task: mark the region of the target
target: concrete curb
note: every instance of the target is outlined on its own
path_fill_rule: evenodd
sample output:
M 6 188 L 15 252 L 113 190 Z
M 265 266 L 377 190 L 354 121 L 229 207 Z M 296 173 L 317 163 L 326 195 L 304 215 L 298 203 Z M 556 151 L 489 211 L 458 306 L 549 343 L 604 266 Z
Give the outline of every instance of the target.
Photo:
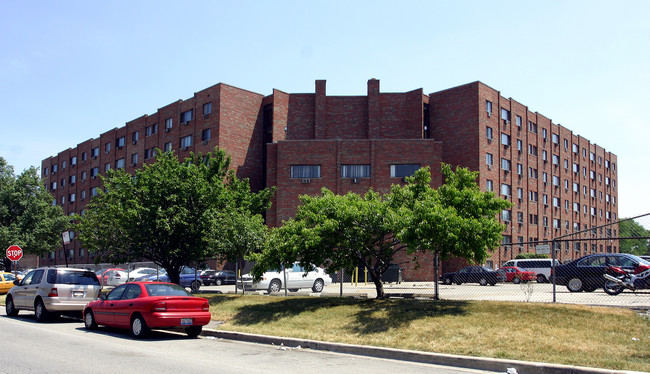
M 201 335 L 225 339 L 289 347 L 297 347 L 380 358 L 467 368 L 481 370 L 486 370 L 505 373 L 508 368 L 514 368 L 521 374 L 620 374 L 643 373 L 632 371 L 625 371 L 564 365 L 523 361 L 465 356 L 378 347 L 354 345 L 341 343 L 334 343 L 312 340 L 280 337 L 225 331 L 204 328 Z

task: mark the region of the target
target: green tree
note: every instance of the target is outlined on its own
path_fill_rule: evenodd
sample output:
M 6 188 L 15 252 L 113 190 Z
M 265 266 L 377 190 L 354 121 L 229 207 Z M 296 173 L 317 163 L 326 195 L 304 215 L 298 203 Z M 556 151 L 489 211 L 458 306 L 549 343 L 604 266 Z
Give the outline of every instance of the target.
M 430 175 L 428 170 L 419 169 L 410 180 L 408 185 L 397 190 L 399 197 L 411 210 L 410 220 L 399 235 L 402 240 L 409 243 L 409 252 L 425 251 L 434 252 L 434 276 L 437 280 L 439 276 L 439 261 L 453 256 L 467 259 L 476 263 L 483 263 L 491 250 L 499 245 L 502 240 L 502 233 L 505 228 L 496 218 L 501 211 L 510 208 L 512 204 L 495 196 L 493 192 L 481 192 L 476 182 L 479 172 L 473 172 L 466 168 L 457 167 L 455 173 L 448 164 L 442 164 L 442 171 L 445 183 L 436 190 L 430 188 Z M 435 287 L 435 297 L 438 297 L 437 281 Z
M 19 175 L 15 177 L 12 166 L 8 165 L 5 159 L 0 156 L 0 248 L 5 249 L 12 245 L 19 245 L 25 253 L 41 256 L 56 249 L 61 243 L 61 233 L 67 229 L 70 224 L 61 207 L 52 204 L 53 196 L 46 190 L 35 166 L 25 170 Z M 10 261 L 4 257 L 3 264 L 7 269 L 10 265 Z
M 620 252 L 638 255 L 650 255 L 650 244 L 649 240 L 650 236 L 650 230 L 645 229 L 641 224 L 632 219 L 624 219 L 619 222 L 619 236 L 627 239 L 620 239 Z
M 264 247 L 265 242 L 268 232 L 268 228 L 265 224 L 264 219 L 260 214 L 253 214 L 247 210 L 233 210 L 235 211 L 223 212 L 219 215 L 218 220 L 220 229 L 217 232 L 217 252 L 219 259 L 235 263 L 236 267 L 235 271 L 238 276 L 240 272 L 239 269 L 244 259 L 249 253 L 258 252 Z
M 266 249 L 252 258 L 257 262 L 252 274 L 258 277 L 267 269 L 277 269 L 294 261 L 298 261 L 307 269 L 314 265 L 324 266 L 330 273 L 343 269 L 349 271 L 358 266 L 366 269 L 376 288 L 378 299 L 385 298 L 381 276 L 388 268 L 395 254 L 400 251 L 433 251 L 437 257 L 459 256 L 482 263 L 488 251 L 499 244 L 503 227 L 496 218 L 497 213 L 510 206 L 508 202 L 497 198 L 491 193 L 481 193 L 475 183 L 477 174 L 459 168 L 454 174 L 449 166 L 442 165 L 446 183 L 437 190 L 432 189 L 429 168 L 419 169 L 408 181 L 406 186 L 394 185 L 389 193 L 383 196 L 370 190 L 363 196 L 353 193 L 340 196 L 324 188 L 320 196 L 300 196 L 301 203 L 294 218 L 272 231 Z
M 256 193 L 251 193 L 248 181 L 238 179 L 233 170 L 229 170 L 230 158 L 223 150 L 215 149 L 215 153 L 209 153 L 205 156 L 193 154 L 182 162 L 171 152 L 159 153 L 154 163 L 137 170 L 133 176 L 121 170 L 110 170 L 102 179 L 104 188 L 90 202 L 83 217 L 79 217 L 79 236 L 88 250 L 98 254 L 96 261 L 104 260 L 117 263 L 138 259 L 147 259 L 166 269 L 171 281 L 178 283 L 182 266 L 200 263 L 206 258 L 218 256 L 220 235 L 232 221 L 225 219 L 227 212 L 247 212 L 253 215 L 260 214 L 269 207 L 273 189 L 266 189 Z
M 256 264 L 252 273 L 258 277 L 267 269 L 277 269 L 297 261 L 307 270 L 311 270 L 315 264 L 325 267 L 330 274 L 343 269 L 350 272 L 356 267 L 366 269 L 377 290 L 377 298 L 384 298 L 383 284 L 381 278 L 397 252 L 406 248 L 394 235 L 403 220 L 385 200 L 382 196 L 371 190 L 362 196 L 351 192 L 345 195 L 337 195 L 327 189 L 323 188 L 320 196 L 300 196 L 302 204 L 298 208 L 295 217 L 272 231 L 269 240 L 269 244 L 264 252 L 254 257 Z

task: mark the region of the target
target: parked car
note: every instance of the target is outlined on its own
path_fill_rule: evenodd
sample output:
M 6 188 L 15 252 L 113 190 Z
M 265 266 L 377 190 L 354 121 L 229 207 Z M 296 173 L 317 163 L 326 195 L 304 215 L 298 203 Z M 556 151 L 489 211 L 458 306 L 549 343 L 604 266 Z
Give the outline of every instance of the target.
M 460 285 L 463 283 L 478 283 L 483 286 L 489 284 L 493 286 L 498 282 L 497 272 L 485 266 L 467 266 L 456 272 L 445 273 L 440 277 L 440 281 L 444 284 L 449 285 L 453 283 Z
M 114 287 L 127 282 L 128 278 L 128 274 L 126 270 L 119 270 L 116 269 L 109 271 L 107 282 L 106 282 L 108 286 L 112 286 Z
M 261 280 L 254 284 L 253 277 L 249 274 L 243 275 L 241 280 L 238 279 L 236 283 L 238 288 L 242 289 L 242 281 L 245 290 L 265 290 L 269 293 L 278 292 L 283 288 L 283 283 L 286 275 L 286 287 L 290 292 L 295 292 L 302 288 L 311 288 L 313 292 L 322 292 L 325 286 L 331 284 L 332 280 L 329 274 L 326 273 L 324 269 L 316 267 L 313 271 L 307 272 L 305 268 L 301 267 L 298 263 L 294 263 L 292 267 L 287 268 L 284 272 L 271 270 L 264 273 Z
M 96 271 L 97 277 L 99 280 L 102 286 L 107 286 L 109 277 L 116 271 L 125 271 L 125 269 L 119 268 L 109 268 L 105 269 L 100 269 Z
M 531 281 L 536 279 L 536 273 L 532 271 L 526 271 L 514 266 L 504 266 L 497 270 L 498 276 L 498 280 L 504 282 L 512 282 L 518 284 L 522 282 L 526 282 Z
M 553 260 L 551 259 L 514 259 L 506 262 L 503 266 L 512 266 L 517 267 L 525 271 L 531 271 L 536 273 L 536 279 L 538 283 L 550 282 Z M 556 266 L 560 265 L 559 261 L 556 258 L 555 263 Z
M 84 326 L 89 330 L 95 329 L 100 325 L 126 329 L 130 329 L 132 334 L 137 338 L 146 336 L 151 329 L 184 328 L 189 337 L 197 337 L 201 332 L 203 326 L 209 323 L 211 316 L 207 299 L 193 296 L 181 286 L 172 283 L 154 282 L 131 282 L 118 286 L 106 295 L 101 295 L 99 299 L 88 303 L 83 310 Z
M 236 274 L 234 271 L 226 270 L 218 271 L 214 270 L 210 270 L 201 275 L 201 279 L 203 284 L 207 286 L 213 284 L 217 285 L 228 284 L 236 284 Z
M 4 294 L 8 292 L 13 286 L 14 288 L 14 282 L 17 278 L 16 277 L 13 273 L 5 272 L 0 272 L 0 294 Z
M 193 291 L 199 291 L 201 284 L 201 279 L 197 272 L 193 268 L 187 267 L 182 267 L 180 275 L 180 286 L 189 288 Z M 166 272 L 163 274 L 154 274 L 139 279 L 145 281 L 150 281 L 171 282 Z
M 650 263 L 634 255 L 625 253 L 599 253 L 586 256 L 556 267 L 555 270 L 556 285 L 565 285 L 570 292 L 579 292 L 583 291 L 590 292 L 598 288 L 604 287 L 606 279 L 603 276 L 605 272 L 607 265 L 614 265 L 624 269 L 633 270 L 640 262 Z
M 10 289 L 5 301 L 6 311 L 7 316 L 16 316 L 20 310 L 27 310 L 34 311 L 36 320 L 40 322 L 45 321 L 51 316 L 65 312 L 81 312 L 86 304 L 96 299 L 102 287 L 95 273 L 89 270 L 68 268 L 43 267 L 28 273 L 22 281 L 14 281 L 15 286 Z
M 132 282 L 141 277 L 153 275 L 155 275 L 158 271 L 157 269 L 148 267 L 141 267 L 132 270 L 128 272 L 128 282 Z

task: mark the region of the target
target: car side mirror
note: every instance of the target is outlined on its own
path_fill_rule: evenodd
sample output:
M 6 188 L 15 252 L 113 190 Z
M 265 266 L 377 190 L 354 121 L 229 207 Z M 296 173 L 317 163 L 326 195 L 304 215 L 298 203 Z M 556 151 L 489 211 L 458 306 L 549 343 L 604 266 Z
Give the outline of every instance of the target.
M 15 279 L 13 282 L 14 285 L 20 285 L 21 281 L 22 280 Z
M 105 294 L 101 294 L 99 297 L 99 300 L 104 301 L 108 298 L 107 297 Z

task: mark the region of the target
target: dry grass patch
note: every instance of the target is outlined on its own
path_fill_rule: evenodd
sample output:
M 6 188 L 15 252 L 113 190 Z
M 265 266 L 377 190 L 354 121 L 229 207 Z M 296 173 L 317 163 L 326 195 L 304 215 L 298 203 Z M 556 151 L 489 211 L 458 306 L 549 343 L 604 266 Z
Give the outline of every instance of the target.
M 555 363 L 626 370 L 650 371 L 650 322 L 631 310 L 570 305 L 494 302 L 405 300 L 400 299 L 378 300 L 358 300 L 337 298 L 275 297 L 252 295 L 207 295 L 211 302 L 213 319 L 225 322 L 219 327 L 224 330 L 347 343 L 435 352 Z

